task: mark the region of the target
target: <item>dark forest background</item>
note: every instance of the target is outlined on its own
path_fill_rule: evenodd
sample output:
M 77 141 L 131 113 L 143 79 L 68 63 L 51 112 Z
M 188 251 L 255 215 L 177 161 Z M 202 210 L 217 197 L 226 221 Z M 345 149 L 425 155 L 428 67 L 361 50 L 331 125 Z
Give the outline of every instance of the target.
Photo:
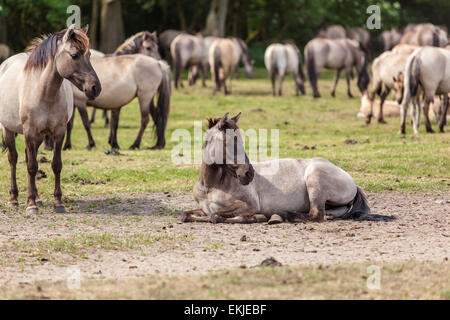
M 64 28 L 68 15 L 65 11 L 70 4 L 80 5 L 82 24 L 90 24 L 90 34 L 93 47 L 106 52 L 110 52 L 127 37 L 143 30 L 162 32 L 167 29 L 189 30 L 195 32 L 202 31 L 206 34 L 213 34 L 221 36 L 237 36 L 245 40 L 254 54 L 259 55 L 257 51 L 263 50 L 268 43 L 291 39 L 301 48 L 314 36 L 318 28 L 325 24 L 340 24 L 346 27 L 364 27 L 368 15 L 365 11 L 369 5 L 375 4 L 381 8 L 381 30 L 369 30 L 374 43 L 380 32 L 395 27 L 400 28 L 409 23 L 429 22 L 450 27 L 448 16 L 450 12 L 450 0 L 444 0 L 251 0 L 90 0 L 0 0 L 0 42 L 6 43 L 16 52 L 22 51 L 32 38 L 47 33 L 51 33 Z

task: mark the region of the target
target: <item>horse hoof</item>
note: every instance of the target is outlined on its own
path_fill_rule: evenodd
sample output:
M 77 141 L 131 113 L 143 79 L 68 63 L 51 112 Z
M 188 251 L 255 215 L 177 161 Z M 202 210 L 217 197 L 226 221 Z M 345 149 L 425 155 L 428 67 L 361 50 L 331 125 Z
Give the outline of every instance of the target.
M 155 146 L 147 148 L 150 150 L 159 150 L 164 148 L 164 146 L 155 145 Z
M 54 208 L 54 213 L 62 214 L 67 212 L 64 206 L 62 205 L 55 205 Z
M 6 206 L 10 208 L 17 208 L 19 205 L 17 201 L 10 201 L 12 202 L 8 202 Z
M 39 212 L 38 207 L 36 206 L 31 206 L 26 208 L 26 213 L 29 214 L 38 214 Z
M 383 124 L 387 124 L 387 122 L 383 119 L 378 119 L 378 123 Z
M 214 224 L 223 222 L 224 220 L 223 218 L 216 214 L 214 214 L 210 217 L 210 221 Z
M 139 149 L 139 146 L 133 145 L 129 147 L 129 150 L 134 150 Z
M 256 222 L 260 223 L 267 222 L 267 217 L 261 214 L 257 214 L 255 215 L 256 221 Z
M 283 218 L 277 214 L 273 214 L 270 218 L 268 222 L 269 225 L 278 224 L 283 222 Z
M 66 150 L 71 150 L 72 148 L 72 146 L 71 145 L 67 145 L 63 147 L 64 152 Z
M 36 200 L 36 203 L 38 207 L 43 207 L 44 205 L 42 200 Z

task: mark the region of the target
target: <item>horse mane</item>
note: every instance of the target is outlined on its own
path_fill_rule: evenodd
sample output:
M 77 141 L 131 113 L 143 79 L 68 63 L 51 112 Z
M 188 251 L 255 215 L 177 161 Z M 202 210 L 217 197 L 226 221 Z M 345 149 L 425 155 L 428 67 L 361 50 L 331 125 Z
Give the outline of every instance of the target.
M 48 63 L 55 55 L 57 50 L 58 41 L 60 41 L 66 33 L 67 29 L 65 29 L 58 32 L 33 39 L 26 49 L 30 54 L 25 66 L 24 70 L 39 69 L 43 69 Z M 79 50 L 87 54 L 89 47 L 89 39 L 83 31 L 79 30 L 74 30 L 73 36 L 71 39 L 72 44 Z
M 153 34 L 148 31 L 142 31 L 140 32 L 135 34 L 125 40 L 123 44 L 119 46 L 113 54 L 113 55 L 117 55 L 130 54 L 137 53 L 139 48 L 147 35 L 148 36 L 156 43 L 157 39 Z
M 220 129 L 234 129 L 232 130 L 238 129 L 238 128 L 237 124 L 233 121 L 229 121 L 231 120 L 229 119 L 224 123 L 224 127 Z M 208 129 L 210 129 L 214 127 L 221 119 L 222 118 L 208 118 L 206 119 L 208 122 Z

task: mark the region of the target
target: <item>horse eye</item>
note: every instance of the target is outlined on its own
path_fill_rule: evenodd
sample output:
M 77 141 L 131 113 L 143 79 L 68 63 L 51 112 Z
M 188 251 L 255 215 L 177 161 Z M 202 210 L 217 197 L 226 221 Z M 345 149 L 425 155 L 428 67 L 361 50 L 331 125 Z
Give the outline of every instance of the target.
M 71 56 L 73 59 L 77 59 L 79 56 L 79 54 L 71 54 Z

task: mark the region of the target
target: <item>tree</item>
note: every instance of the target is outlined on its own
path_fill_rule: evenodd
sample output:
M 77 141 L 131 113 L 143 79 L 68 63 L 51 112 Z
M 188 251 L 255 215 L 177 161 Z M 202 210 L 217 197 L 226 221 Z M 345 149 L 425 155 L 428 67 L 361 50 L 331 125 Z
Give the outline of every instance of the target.
M 223 37 L 225 36 L 225 31 L 226 21 L 228 6 L 228 0 L 212 0 L 211 3 L 210 10 L 207 17 L 206 23 L 205 34 L 208 35 Z
M 114 52 L 119 45 L 124 41 L 125 35 L 122 17 L 121 0 L 102 0 L 101 17 L 101 28 L 100 49 L 105 53 L 110 53 Z

